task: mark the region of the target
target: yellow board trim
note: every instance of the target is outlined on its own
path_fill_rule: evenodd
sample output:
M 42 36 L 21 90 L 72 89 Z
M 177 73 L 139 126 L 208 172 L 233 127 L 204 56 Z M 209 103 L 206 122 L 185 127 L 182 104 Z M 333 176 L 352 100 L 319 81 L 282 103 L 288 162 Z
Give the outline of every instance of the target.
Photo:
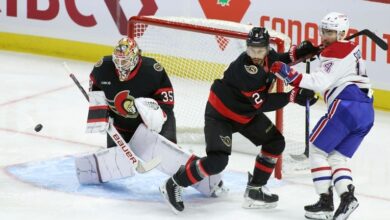
M 28 35 L 0 32 L 0 50 L 10 50 L 18 52 L 30 53 L 58 57 L 73 59 L 77 60 L 93 62 L 97 62 L 103 55 L 111 54 L 113 48 L 108 46 L 96 44 L 67 40 L 44 37 L 38 36 Z
M 374 99 L 374 104 L 375 108 L 382 110 L 389 111 L 390 111 L 390 91 L 378 89 L 374 89 L 374 95 L 373 93 Z
M 60 39 L 29 35 L 10 33 L 4 32 L 0 32 L 0 50 L 7 50 L 19 52 L 37 54 L 72 59 L 91 62 L 96 62 L 104 56 L 112 53 L 112 47 L 103 45 Z M 189 62 L 191 67 L 191 75 L 186 71 L 173 73 L 176 75 L 197 80 L 202 80 L 211 81 L 216 78 L 220 78 L 226 65 L 196 60 L 180 60 L 173 56 L 161 56 L 162 64 L 168 71 L 175 65 L 179 65 L 183 62 Z M 374 89 L 374 106 L 378 109 L 390 111 L 390 91 L 379 89 Z M 212 67 L 213 69 L 213 74 L 207 73 L 207 77 L 201 69 L 205 66 Z M 145 54 L 143 55 L 149 55 L 156 58 L 159 62 L 159 55 L 155 54 Z

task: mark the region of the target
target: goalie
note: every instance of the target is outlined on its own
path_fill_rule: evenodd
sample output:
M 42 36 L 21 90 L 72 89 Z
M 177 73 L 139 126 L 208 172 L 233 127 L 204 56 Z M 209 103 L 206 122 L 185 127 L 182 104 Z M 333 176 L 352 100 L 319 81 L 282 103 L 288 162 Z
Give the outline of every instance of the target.
M 87 127 L 87 133 L 106 133 L 108 126 L 114 126 L 135 154 L 141 159 L 147 162 L 156 157 L 161 157 L 161 162 L 156 168 L 170 176 L 182 165 L 191 158 L 196 157 L 176 146 L 176 124 L 173 111 L 174 101 L 174 95 L 172 85 L 168 76 L 163 67 L 156 60 L 141 55 L 141 51 L 133 39 L 125 37 L 121 39 L 115 47 L 112 56 L 106 56 L 96 63 L 90 75 L 89 104 Z M 134 176 L 135 172 L 133 165 L 107 133 L 107 149 L 76 158 L 76 166 L 78 179 L 81 184 L 97 184 L 117 179 Z M 208 196 L 215 195 L 215 189 L 223 189 L 220 175 L 216 175 L 193 188 Z

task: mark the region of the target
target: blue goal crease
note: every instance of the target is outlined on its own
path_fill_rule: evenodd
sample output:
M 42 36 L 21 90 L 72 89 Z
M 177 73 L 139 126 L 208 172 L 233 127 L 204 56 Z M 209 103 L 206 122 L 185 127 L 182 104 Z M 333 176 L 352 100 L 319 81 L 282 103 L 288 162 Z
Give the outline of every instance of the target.
M 97 185 L 80 185 L 76 175 L 74 160 L 73 156 L 62 157 L 43 161 L 14 165 L 6 168 L 7 172 L 24 182 L 29 183 L 35 186 L 68 193 L 97 197 L 122 200 L 145 201 L 163 201 L 158 188 L 169 177 L 157 170 L 153 170 L 143 174 L 138 174 L 130 178 L 126 178 Z M 230 189 L 229 193 L 243 193 L 245 189 L 247 176 L 244 172 L 226 170 L 223 174 L 224 184 Z M 183 194 L 184 199 L 191 201 L 203 200 L 207 198 L 191 187 L 188 187 Z M 274 183 L 272 178 L 269 185 Z

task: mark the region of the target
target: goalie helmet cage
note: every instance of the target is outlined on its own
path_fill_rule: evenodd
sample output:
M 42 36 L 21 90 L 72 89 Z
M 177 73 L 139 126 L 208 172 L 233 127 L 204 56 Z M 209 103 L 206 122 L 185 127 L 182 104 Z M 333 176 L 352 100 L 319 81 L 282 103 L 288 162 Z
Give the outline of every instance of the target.
M 156 59 L 166 70 L 172 82 L 175 93 L 175 106 L 174 110 L 176 115 L 178 136 L 182 133 L 198 133 L 204 143 L 203 130 L 203 116 L 209 90 L 213 80 L 222 76 L 224 69 L 242 53 L 246 49 L 245 40 L 249 31 L 253 26 L 226 21 L 207 19 L 174 17 L 135 16 L 129 19 L 128 26 L 128 36 L 136 40 L 141 50 L 143 55 Z M 290 40 L 287 36 L 269 29 L 271 45 L 279 52 L 285 52 L 290 46 Z M 276 111 L 274 118 L 274 122 L 278 129 L 283 133 L 283 109 Z M 275 169 L 275 177 L 279 179 L 282 177 L 282 158 L 279 159 Z M 283 83 L 278 79 L 276 89 L 279 92 L 284 91 Z M 191 97 L 195 94 L 200 97 Z M 182 143 L 179 137 L 177 142 Z

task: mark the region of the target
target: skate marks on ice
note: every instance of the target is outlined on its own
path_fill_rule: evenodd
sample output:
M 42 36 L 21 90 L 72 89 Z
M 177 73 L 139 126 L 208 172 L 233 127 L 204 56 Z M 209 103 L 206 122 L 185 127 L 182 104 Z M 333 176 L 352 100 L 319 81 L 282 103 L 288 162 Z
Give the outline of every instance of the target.
M 144 174 L 139 174 L 133 177 L 114 181 L 98 185 L 80 185 L 77 179 L 73 156 L 67 156 L 65 157 L 52 159 L 48 160 L 12 165 L 5 168 L 6 172 L 23 182 L 31 184 L 37 187 L 74 194 L 96 197 L 122 200 L 145 201 L 158 202 L 163 201 L 158 190 L 159 186 L 169 177 L 156 169 Z M 247 174 L 243 172 L 233 171 L 228 170 L 223 173 L 224 184 L 230 189 L 229 194 L 243 194 L 246 184 Z M 188 202 L 204 201 L 205 200 L 210 200 L 190 187 L 184 191 L 184 199 Z M 279 184 L 270 179 L 268 186 L 272 187 Z

